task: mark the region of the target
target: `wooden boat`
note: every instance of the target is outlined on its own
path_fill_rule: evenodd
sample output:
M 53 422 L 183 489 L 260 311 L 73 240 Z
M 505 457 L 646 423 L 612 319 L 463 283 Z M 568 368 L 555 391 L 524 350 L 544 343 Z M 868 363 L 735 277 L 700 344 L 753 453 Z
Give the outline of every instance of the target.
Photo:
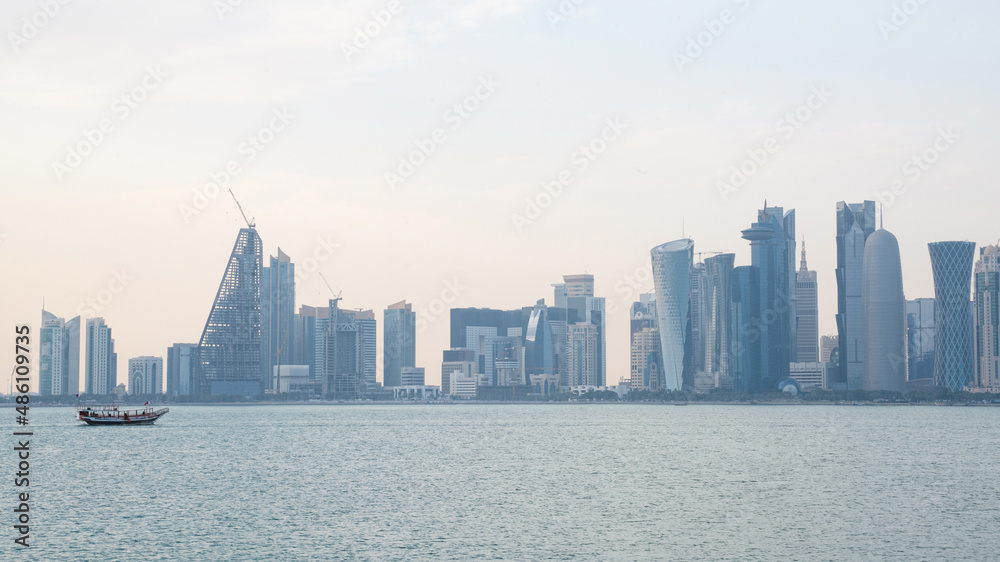
M 157 410 L 151 407 L 147 407 L 140 409 L 119 409 L 116 405 L 89 406 L 77 406 L 78 420 L 91 425 L 132 425 L 151 424 L 168 412 L 168 407 Z

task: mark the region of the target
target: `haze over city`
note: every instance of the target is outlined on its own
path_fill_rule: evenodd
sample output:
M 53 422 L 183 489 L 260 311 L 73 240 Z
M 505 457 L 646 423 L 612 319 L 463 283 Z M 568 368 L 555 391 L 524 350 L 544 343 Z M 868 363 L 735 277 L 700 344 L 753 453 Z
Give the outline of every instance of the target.
M 1000 7 L 988 2 L 922 4 L 904 19 L 894 16 L 893 2 L 847 2 L 829 6 L 743 1 L 709 5 L 585 2 L 569 11 L 556 1 L 484 1 L 404 4 L 366 42 L 357 38 L 388 2 L 245 4 L 221 10 L 216 1 L 139 7 L 123 2 L 64 6 L 29 38 L 21 22 L 42 9 L 28 1 L 2 6 L 7 35 L 0 98 L 12 134 L 0 139 L 0 184 L 7 202 L 0 216 L 0 254 L 9 271 L 0 283 L 5 299 L 0 322 L 39 324 L 41 306 L 60 316 L 103 316 L 113 329 L 120 363 L 139 355 L 162 355 L 171 343 L 198 341 L 243 217 L 227 190 L 231 188 L 263 239 L 265 257 L 282 249 L 297 265 L 296 304 L 322 306 L 332 296 L 319 271 L 342 296 L 341 307 L 379 310 L 406 298 L 427 326 L 417 334 L 417 362 L 435 385 L 442 349 L 448 348 L 448 307 L 517 308 L 552 299 L 551 285 L 567 274 L 594 274 L 596 295 L 607 298 L 608 383 L 628 374 L 628 306 L 651 287 L 650 248 L 685 235 L 694 239 L 695 252 L 734 251 L 737 265 L 750 264 L 749 244 L 740 237 L 764 203 L 796 210 L 798 242 L 805 239 L 810 268 L 819 271 L 820 334 L 836 334 L 835 203 L 871 199 L 883 203 L 885 225 L 899 240 L 906 298 L 934 296 L 927 243 L 946 239 L 996 243 L 996 182 L 990 162 L 998 147 L 996 34 L 990 29 Z M 745 184 L 733 186 L 733 170 L 750 160 Z M 564 176 L 557 198 L 544 189 Z

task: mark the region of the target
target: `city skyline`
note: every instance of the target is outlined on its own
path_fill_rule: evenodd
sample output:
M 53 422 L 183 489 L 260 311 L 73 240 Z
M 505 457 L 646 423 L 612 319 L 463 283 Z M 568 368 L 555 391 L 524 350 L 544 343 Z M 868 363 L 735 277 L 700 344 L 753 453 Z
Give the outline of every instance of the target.
M 32 134 L 2 142 L 3 190 L 9 204 L 0 216 L 1 258 L 21 273 L 0 281 L 8 300 L 0 320 L 38 324 L 40 302 L 60 318 L 104 316 L 114 326 L 120 358 L 161 354 L 173 342 L 197 342 L 202 321 L 236 230 L 246 225 L 226 189 L 233 188 L 248 216 L 256 220 L 268 256 L 280 248 L 296 262 L 298 305 L 322 306 L 330 294 L 319 273 L 345 295 L 345 306 L 377 310 L 405 298 L 419 315 L 416 365 L 426 366 L 431 383 L 448 335 L 446 308 L 454 306 L 520 307 L 550 296 L 543 289 L 565 272 L 594 273 L 597 292 L 608 299 L 608 379 L 628 375 L 628 306 L 653 286 L 646 270 L 649 247 L 689 234 L 703 250 L 734 252 L 737 264 L 749 264 L 749 250 L 729 225 L 746 225 L 764 200 L 798 211 L 797 238 L 808 240 L 810 267 L 818 273 L 820 335 L 835 333 L 834 201 L 874 200 L 885 205 L 885 226 L 899 238 L 907 300 L 935 295 L 926 243 L 947 239 L 995 243 L 988 200 L 995 183 L 987 163 L 999 147 L 1000 115 L 991 103 L 999 77 L 980 71 L 1000 49 L 987 24 L 999 8 L 991 3 L 927 5 L 897 32 L 884 36 L 877 23 L 890 17 L 892 7 L 855 2 L 839 6 L 735 6 L 739 20 L 689 65 L 678 68 L 674 58 L 718 14 L 706 6 L 588 5 L 554 26 L 544 2 L 503 1 L 463 8 L 441 5 L 408 6 L 375 42 L 348 63 L 340 47 L 371 19 L 371 7 L 301 3 L 294 8 L 244 5 L 222 18 L 203 3 L 181 2 L 136 17 L 112 2 L 86 12 L 67 9 L 30 41 L 4 57 L 14 79 L 0 89 L 15 129 Z M 439 127 L 448 137 L 404 182 L 390 189 L 384 177 Z M 58 177 L 52 167 L 107 118 L 114 127 L 79 165 Z M 734 192 L 720 193 L 719 185 L 772 138 L 780 148 Z M 603 142 L 607 148 L 581 171 L 579 147 Z M 3 6 L 9 22 L 31 15 L 36 4 Z M 87 38 L 96 33 L 138 45 L 125 51 Z M 191 41 L 179 47 L 171 38 L 175 29 L 191 29 Z M 518 38 L 507 52 L 495 52 L 496 37 Z M 62 54 L 71 50 L 91 65 L 70 64 Z M 539 49 L 554 53 L 552 62 L 535 59 Z M 444 113 L 467 101 L 473 111 Z M 515 227 L 514 214 L 530 222 Z

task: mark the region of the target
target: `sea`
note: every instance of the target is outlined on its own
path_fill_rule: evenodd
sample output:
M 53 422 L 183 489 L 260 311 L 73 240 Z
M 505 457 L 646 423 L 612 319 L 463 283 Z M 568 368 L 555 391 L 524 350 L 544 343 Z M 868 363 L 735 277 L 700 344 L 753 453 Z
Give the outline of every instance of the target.
M 995 560 L 1000 559 L 1000 408 L 951 406 L 692 405 L 569 403 L 541 405 L 485 404 L 170 406 L 170 412 L 153 426 L 90 427 L 75 420 L 73 408 L 30 409 L 30 548 L 14 546 L 15 469 L 14 410 L 0 409 L 9 436 L 0 471 L 6 474 L 0 508 L 6 514 L 0 560 Z

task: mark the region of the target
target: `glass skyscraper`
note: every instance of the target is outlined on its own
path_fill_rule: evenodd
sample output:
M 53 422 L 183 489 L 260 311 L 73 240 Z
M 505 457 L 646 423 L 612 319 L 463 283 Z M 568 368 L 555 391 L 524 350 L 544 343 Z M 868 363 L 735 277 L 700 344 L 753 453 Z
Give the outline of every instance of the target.
M 294 337 L 294 318 L 295 282 L 294 265 L 279 247 L 277 257 L 271 255 L 269 267 L 262 267 L 261 286 L 261 307 L 262 381 L 263 389 L 277 389 L 274 374 L 274 367 L 280 364 L 285 365 L 293 364 L 293 350 L 296 344 Z
M 415 367 L 416 314 L 412 311 L 412 306 L 404 300 L 390 305 L 384 310 L 383 317 L 384 321 L 383 364 L 383 386 L 392 387 L 401 385 L 401 368 L 406 367 Z
M 935 384 L 958 392 L 974 382 L 973 358 L 973 333 L 972 310 L 970 303 L 972 268 L 976 244 L 972 242 L 951 241 L 928 244 L 935 288 L 935 323 L 936 327 L 935 370 Z
M 861 297 L 865 240 L 875 231 L 876 206 L 874 201 L 865 201 L 859 204 L 837 203 L 837 266 L 836 275 L 838 290 L 838 311 L 837 315 L 839 367 L 834 372 L 838 374 L 830 384 L 850 389 L 861 389 L 863 369 L 862 352 L 862 333 L 863 327 Z
M 730 348 L 731 334 L 731 274 L 734 266 L 735 254 L 725 253 L 705 259 L 705 264 L 708 283 L 707 300 L 708 307 L 705 346 L 705 370 L 714 375 L 716 387 L 732 388 L 732 374 Z
M 805 244 L 803 240 L 800 266 L 796 276 L 796 315 L 795 320 L 796 346 L 796 362 L 803 363 L 819 362 L 819 326 L 817 272 L 809 270 L 807 266 Z
M 80 345 L 80 316 L 75 317 L 67 322 L 51 313 L 43 310 L 40 334 L 39 379 L 39 394 L 44 395 L 66 395 L 79 393 Z
M 733 269 L 731 273 L 731 318 L 730 357 L 734 391 L 756 393 L 762 389 L 762 364 L 760 355 L 760 307 L 759 303 L 760 287 L 759 270 L 753 266 L 741 266 Z
M 935 307 L 933 298 L 921 298 L 907 301 L 908 380 L 934 379 L 935 328 Z
M 976 378 L 975 382 L 978 387 L 991 392 L 1000 392 L 1000 246 L 993 245 L 980 248 L 980 259 L 976 264 L 974 276 L 975 280 L 975 360 Z
M 795 276 L 795 210 L 786 212 L 780 207 L 770 207 L 766 207 L 758 212 L 758 221 L 742 232 L 742 237 L 750 242 L 752 265 L 757 268 L 759 276 L 760 335 L 759 339 L 762 385 L 764 389 L 777 388 L 778 383 L 789 377 L 789 363 L 795 361 L 794 349 L 795 341 L 794 321 L 796 313 Z
M 652 269 L 656 299 L 657 321 L 661 343 L 663 389 L 671 392 L 694 386 L 693 352 L 691 338 L 690 296 L 693 267 L 693 240 L 681 239 L 654 247 L 651 251 Z
M 884 391 L 904 392 L 907 378 L 906 345 L 906 310 L 899 249 L 895 236 L 882 228 L 870 235 L 866 243 L 863 268 L 862 294 L 863 324 L 863 389 L 870 391 Z

